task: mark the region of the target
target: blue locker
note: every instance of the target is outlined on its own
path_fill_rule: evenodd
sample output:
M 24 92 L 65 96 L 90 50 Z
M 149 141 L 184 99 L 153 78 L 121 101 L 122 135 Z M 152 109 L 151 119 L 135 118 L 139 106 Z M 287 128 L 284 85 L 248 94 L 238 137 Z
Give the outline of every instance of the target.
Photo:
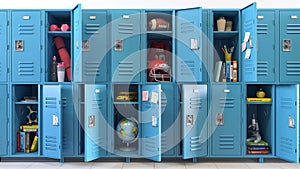
M 0 11 L 0 20 L 2 21 L 0 24 L 0 51 L 1 55 L 0 66 L 0 82 L 7 82 L 7 78 L 8 72 L 7 74 L 8 64 L 8 51 L 7 47 L 8 41 L 8 28 L 7 24 L 8 20 L 7 12 L 5 11 Z
M 91 161 L 96 159 L 102 157 L 106 156 L 107 142 L 107 128 L 108 124 L 106 120 L 107 112 L 107 107 L 106 103 L 107 101 L 106 97 L 107 93 L 105 85 L 85 85 L 85 102 L 84 111 L 85 113 L 84 118 L 85 140 L 85 152 L 84 161 Z
M 112 82 L 140 82 L 141 62 L 141 40 L 140 36 L 141 30 L 140 25 L 141 21 L 140 10 L 112 10 L 111 13 L 111 38 L 112 42 L 111 43 L 110 50 L 112 54 L 111 60 L 112 64 L 111 63 Z
M 161 161 L 161 127 L 161 85 L 157 84 L 159 85 L 143 85 L 142 88 L 142 103 L 141 122 L 140 120 L 142 134 L 141 135 L 142 145 L 141 149 L 142 157 L 156 161 Z
M 276 109 L 276 156 L 282 159 L 293 162 L 298 163 L 299 161 L 299 125 L 299 85 L 277 85 L 276 88 L 276 101 L 277 99 Z
M 72 85 L 62 85 L 61 88 L 61 95 L 62 117 L 63 115 L 62 124 L 63 135 L 62 138 L 62 150 L 63 156 L 68 156 L 70 157 L 74 155 L 74 150 L 75 146 L 74 145 L 76 140 L 75 137 L 75 132 L 78 132 L 75 128 L 75 122 L 76 122 L 78 118 L 75 114 L 73 104 L 75 98 L 71 97 L 73 96 Z
M 298 47 L 300 44 L 300 31 L 299 27 L 300 23 L 300 11 L 295 11 L 290 10 L 292 11 L 280 11 L 280 38 L 278 43 L 280 43 L 279 46 L 279 51 L 280 68 L 279 66 L 280 74 L 279 81 L 281 82 L 285 82 L 298 83 L 300 80 L 300 60 L 299 56 L 300 50 Z
M 82 14 L 82 60 L 80 61 L 82 69 L 82 80 L 78 80 L 80 81 L 93 83 L 98 82 L 107 82 L 107 51 L 108 53 L 107 45 L 107 22 L 106 11 L 101 11 L 85 10 Z
M 42 118 L 42 129 L 40 133 L 41 133 L 42 137 L 40 136 L 42 139 L 42 154 L 46 157 L 58 159 L 62 159 L 62 121 L 63 123 L 62 116 L 62 109 L 61 90 L 61 86 L 59 85 L 44 85 L 43 88 L 43 96 L 42 101 L 43 99 L 42 107 L 43 105 Z
M 12 82 L 26 82 L 35 83 L 40 82 L 41 78 L 41 58 L 43 58 L 42 48 L 41 41 L 42 37 L 41 32 L 41 11 L 12 11 L 12 17 L 11 15 L 12 25 L 11 29 L 12 31 L 12 40 L 11 45 L 12 57 L 11 55 L 12 61 Z
M 208 138 L 207 121 L 207 85 L 192 85 L 186 84 L 182 86 L 182 135 L 183 151 L 182 149 L 184 159 L 194 158 L 207 155 L 207 142 Z
M 209 53 L 209 47 L 211 43 L 211 41 L 209 38 L 209 11 L 208 9 L 204 9 L 203 11 L 202 9 L 202 35 L 202 55 L 202 82 L 207 82 L 208 80 L 208 73 Z
M 177 33 L 176 42 L 176 82 L 202 82 L 202 63 L 201 65 L 202 57 L 202 16 L 202 8 L 195 8 L 193 9 L 185 9 L 176 11 L 176 29 Z
M 232 85 L 226 84 L 228 85 L 212 85 L 212 104 L 211 123 L 211 127 L 209 135 L 211 134 L 212 142 L 212 156 L 241 156 L 241 140 L 242 142 L 241 135 L 242 111 L 241 107 L 242 101 L 241 103 L 242 98 L 241 93 L 242 93 L 241 86 L 232 84 Z
M 242 75 L 243 81 L 250 82 L 257 81 L 257 70 L 256 66 L 257 58 L 257 35 L 256 31 L 257 19 L 256 21 L 257 14 L 256 7 L 256 3 L 254 3 L 246 7 L 241 10 L 241 28 L 242 26 L 241 32 L 242 42 L 244 41 L 245 33 L 249 31 L 250 35 L 249 39 L 247 42 L 247 49 L 244 51 L 242 51 L 242 60 L 243 64 L 242 71 Z M 246 57 L 247 50 L 250 50 L 250 56 Z
M 179 120 L 179 112 L 176 111 L 176 106 L 177 106 L 175 98 L 176 93 L 175 86 L 172 84 L 167 84 L 163 83 L 165 84 L 161 84 L 162 91 L 161 96 L 161 105 L 162 113 L 161 117 L 162 121 L 161 142 L 161 146 L 162 156 L 165 157 L 172 157 L 176 156 L 176 147 L 180 140 L 179 135 L 179 130 L 178 126 Z
M 1 132 L 0 139 L 0 156 L 4 156 L 8 154 L 8 102 L 7 95 L 8 97 L 7 86 L 5 85 L 0 85 L 0 91 L 2 94 L 0 98 L 0 105 L 1 109 L 0 114 L 0 119 L 2 123 L 0 125 Z
M 257 81 L 260 82 L 275 82 L 275 11 L 265 10 L 258 10 L 257 17 L 257 38 L 258 42 L 257 59 Z
M 72 11 L 72 36 L 73 40 L 72 41 L 73 56 L 74 64 L 73 62 L 74 68 L 74 81 L 77 82 L 81 82 L 82 74 L 82 61 L 83 63 L 82 56 L 82 15 L 81 4 L 78 4 Z

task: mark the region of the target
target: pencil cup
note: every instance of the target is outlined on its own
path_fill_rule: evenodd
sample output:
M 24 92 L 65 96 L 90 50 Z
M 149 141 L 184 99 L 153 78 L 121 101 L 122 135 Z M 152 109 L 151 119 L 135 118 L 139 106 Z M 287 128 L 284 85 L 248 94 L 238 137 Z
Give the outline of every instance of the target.
M 227 61 L 231 61 L 231 58 L 232 54 L 230 53 L 226 53 L 225 56 L 225 60 Z

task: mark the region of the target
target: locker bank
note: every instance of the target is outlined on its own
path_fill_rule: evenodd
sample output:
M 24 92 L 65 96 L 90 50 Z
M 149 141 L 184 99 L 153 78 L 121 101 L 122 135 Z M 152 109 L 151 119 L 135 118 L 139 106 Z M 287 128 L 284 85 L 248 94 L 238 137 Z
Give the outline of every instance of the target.
M 254 158 L 261 162 L 268 158 L 279 158 L 295 163 L 299 163 L 299 100 L 300 60 L 298 56 L 300 41 L 300 9 L 257 9 L 255 2 L 242 9 L 205 9 L 198 7 L 187 9 L 128 9 L 124 10 L 112 9 L 82 9 L 80 4 L 73 9 L 21 10 L 0 10 L 0 39 L 0 92 L 1 118 L 0 129 L 0 158 L 5 159 L 32 158 L 64 160 L 70 158 L 88 162 L 93 160 L 121 158 L 128 162 L 133 158 L 149 159 L 155 161 L 164 161 L 164 158 L 191 159 L 194 163 L 200 158 Z

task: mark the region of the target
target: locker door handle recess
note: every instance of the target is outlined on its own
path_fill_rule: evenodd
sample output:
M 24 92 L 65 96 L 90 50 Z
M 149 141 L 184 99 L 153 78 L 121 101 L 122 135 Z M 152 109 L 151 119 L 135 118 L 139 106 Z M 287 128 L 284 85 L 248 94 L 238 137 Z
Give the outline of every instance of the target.
M 123 15 L 122 18 L 125 19 L 129 19 L 131 17 L 128 15 Z
M 256 17 L 258 18 L 256 19 L 264 19 L 264 16 L 260 15 Z
M 291 15 L 290 18 L 293 19 L 298 19 L 298 16 L 296 15 Z
M 224 89 L 224 93 L 230 93 L 231 90 L 229 89 Z

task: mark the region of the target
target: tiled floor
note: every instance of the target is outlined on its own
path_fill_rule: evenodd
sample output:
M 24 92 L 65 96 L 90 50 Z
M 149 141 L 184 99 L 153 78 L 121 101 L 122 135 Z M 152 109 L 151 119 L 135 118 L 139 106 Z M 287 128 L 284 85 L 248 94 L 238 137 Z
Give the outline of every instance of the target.
M 284 161 L 278 160 L 270 160 L 264 163 L 258 163 L 253 160 L 221 160 L 219 159 L 214 161 L 210 160 L 207 162 L 203 160 L 198 163 L 184 162 L 163 162 L 159 163 L 151 162 L 133 162 L 129 163 L 119 162 L 91 162 L 87 163 L 81 162 L 67 162 L 63 163 L 57 162 L 0 162 L 0 169 L 300 169 L 300 164 L 289 163 Z

